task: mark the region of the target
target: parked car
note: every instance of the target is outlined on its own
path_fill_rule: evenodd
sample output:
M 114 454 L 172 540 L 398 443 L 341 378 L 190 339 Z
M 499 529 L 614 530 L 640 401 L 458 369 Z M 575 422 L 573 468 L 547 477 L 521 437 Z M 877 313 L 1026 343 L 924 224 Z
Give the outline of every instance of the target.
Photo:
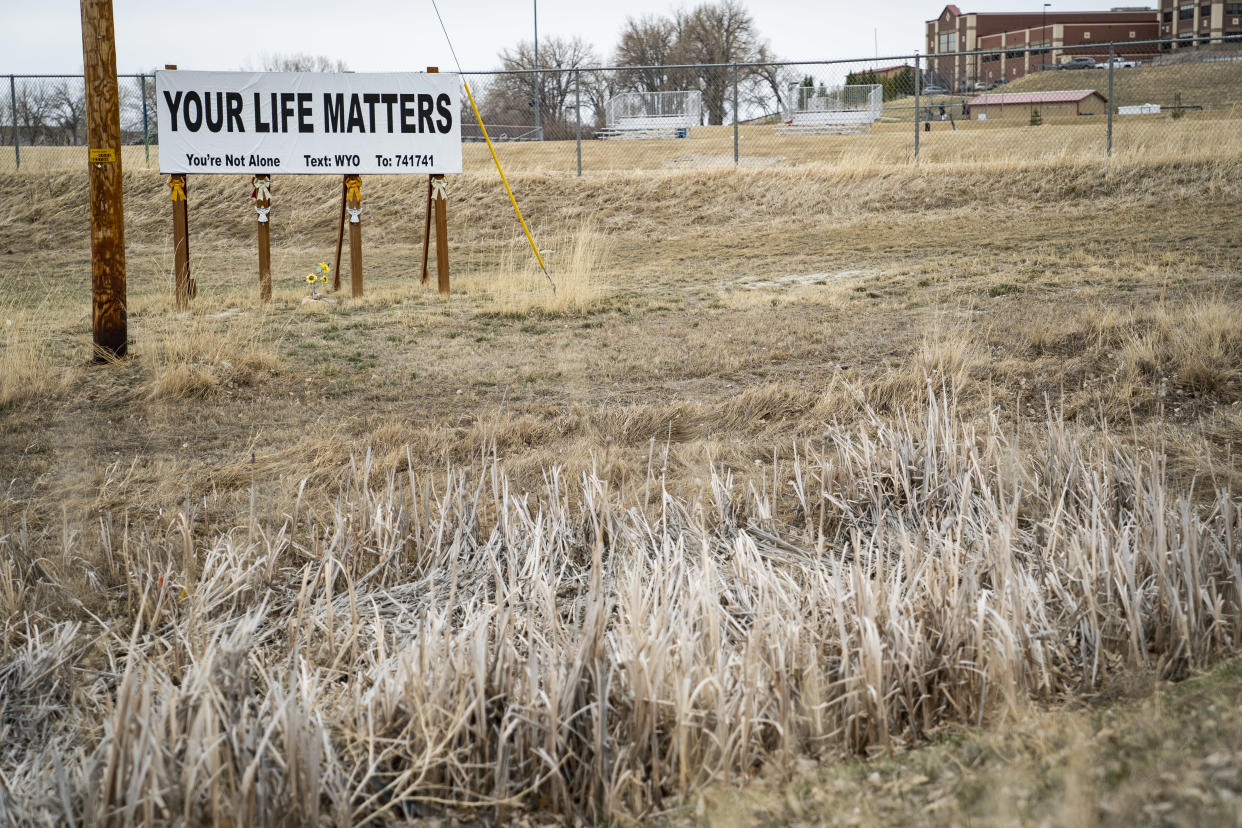
M 970 91 L 986 91 L 989 87 L 986 82 L 981 81 L 975 83 L 970 87 Z
M 1111 63 L 1114 68 L 1131 68 L 1139 66 L 1139 61 L 1126 59 L 1118 57 L 1115 57 L 1110 60 L 1108 59 L 1094 64 L 1094 68 L 1108 68 Z
M 925 87 L 922 91 L 923 94 L 931 95 L 940 94 L 947 94 L 948 91 L 946 87 L 935 85 Z
M 1059 65 L 1059 69 L 1065 70 L 1088 69 L 1095 68 L 1096 64 L 1095 58 L 1088 56 L 1076 56 Z

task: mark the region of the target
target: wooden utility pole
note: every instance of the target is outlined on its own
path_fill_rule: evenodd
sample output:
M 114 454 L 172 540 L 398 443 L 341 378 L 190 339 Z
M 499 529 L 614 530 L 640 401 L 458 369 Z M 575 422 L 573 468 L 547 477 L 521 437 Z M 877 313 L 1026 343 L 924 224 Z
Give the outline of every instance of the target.
M 127 355 L 127 308 L 119 112 L 112 0 L 81 0 L 82 30 L 85 79 L 92 259 L 93 337 L 96 361 Z
M 255 207 L 257 218 L 260 299 L 262 303 L 270 303 L 272 296 L 271 266 L 270 257 L 270 228 L 268 217 L 271 208 L 270 191 L 271 179 L 269 175 L 257 175 L 253 177 L 254 189 L 252 195 L 255 199 Z
M 345 179 L 346 195 L 346 207 L 349 214 L 349 246 L 351 277 L 351 295 L 356 298 L 363 295 L 362 252 L 361 221 L 360 216 L 362 207 L 361 180 L 360 175 L 347 175 Z

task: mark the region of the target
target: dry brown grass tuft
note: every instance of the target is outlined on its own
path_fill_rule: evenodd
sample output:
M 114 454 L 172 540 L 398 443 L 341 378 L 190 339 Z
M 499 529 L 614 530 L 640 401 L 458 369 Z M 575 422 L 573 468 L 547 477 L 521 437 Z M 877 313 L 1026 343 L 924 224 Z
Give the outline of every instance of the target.
M 190 399 L 208 396 L 227 386 L 249 386 L 278 369 L 280 361 L 274 349 L 282 334 L 278 311 L 226 312 L 222 314 L 190 313 L 171 318 L 150 318 L 135 326 L 143 346 L 138 353 L 148 368 L 147 393 L 152 398 Z
M 63 321 L 44 304 L 23 307 L 19 304 L 9 302 L 0 305 L 0 409 L 26 402 L 30 402 L 54 396 L 67 382 L 71 370 L 55 352 L 53 344 L 62 334 Z
M 960 391 L 971 373 L 982 361 L 975 343 L 976 335 L 963 326 L 949 330 L 937 329 L 926 335 L 916 356 L 913 368 L 935 387 L 946 387 L 955 391 Z
M 1187 307 L 1162 305 L 1149 316 L 1134 319 L 1131 332 L 1122 345 L 1126 368 L 1133 375 L 1162 385 L 1169 384 L 1183 390 L 1198 393 L 1215 392 L 1238 378 L 1242 357 L 1242 312 L 1235 306 L 1219 301 L 1209 300 Z
M 482 299 L 485 312 L 517 317 L 538 313 L 550 316 L 583 314 L 596 309 L 607 294 L 601 279 L 602 268 L 608 253 L 606 237 L 585 220 L 572 232 L 549 233 L 538 240 L 546 246 L 541 251 L 548 268 L 548 277 L 540 269 L 524 236 L 514 236 L 504 250 L 497 268 L 468 274 L 457 280 L 456 288 Z M 555 291 L 548 280 L 549 276 L 555 284 Z

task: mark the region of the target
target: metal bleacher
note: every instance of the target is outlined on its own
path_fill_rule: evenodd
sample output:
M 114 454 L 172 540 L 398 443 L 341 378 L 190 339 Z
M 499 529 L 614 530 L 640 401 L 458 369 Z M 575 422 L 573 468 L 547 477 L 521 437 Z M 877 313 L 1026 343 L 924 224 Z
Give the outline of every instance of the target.
M 883 91 L 879 84 L 845 86 L 832 89 L 798 86 L 791 90 L 791 108 L 787 111 L 785 121 L 774 128 L 778 134 L 855 134 L 869 131 L 872 125 L 882 115 Z
M 695 90 L 661 92 L 630 92 L 612 97 L 605 103 L 606 127 L 594 133 L 597 139 L 631 139 L 688 138 L 692 127 L 699 124 L 701 116 L 701 92 Z

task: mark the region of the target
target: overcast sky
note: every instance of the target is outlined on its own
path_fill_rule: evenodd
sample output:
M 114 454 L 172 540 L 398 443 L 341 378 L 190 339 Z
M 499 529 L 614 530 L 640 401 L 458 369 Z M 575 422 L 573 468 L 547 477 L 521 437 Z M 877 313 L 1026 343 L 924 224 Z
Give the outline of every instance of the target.
M 259 54 L 302 52 L 340 59 L 356 71 L 420 70 L 430 64 L 449 71 L 453 64 L 429 0 L 346 2 L 339 0 L 265 0 L 114 0 L 119 72 L 138 72 L 173 63 L 184 69 L 217 70 L 257 68 Z M 922 47 L 923 21 L 939 15 L 943 2 L 828 0 L 752 0 L 746 4 L 776 54 L 790 60 L 814 60 L 873 56 L 877 37 L 880 55 L 906 54 Z M 0 74 L 81 72 L 80 4 L 75 0 L 0 0 Z M 438 0 L 464 70 L 497 68 L 499 50 L 532 36 L 532 0 Z M 625 17 L 666 13 L 695 4 L 655 0 L 601 2 L 597 0 L 538 0 L 539 36 L 580 36 L 594 45 L 602 61 L 608 62 Z M 990 1 L 958 4 L 966 11 L 1040 11 L 1043 2 Z M 1107 8 L 1116 2 L 1059 1 L 1052 8 L 1067 11 Z

